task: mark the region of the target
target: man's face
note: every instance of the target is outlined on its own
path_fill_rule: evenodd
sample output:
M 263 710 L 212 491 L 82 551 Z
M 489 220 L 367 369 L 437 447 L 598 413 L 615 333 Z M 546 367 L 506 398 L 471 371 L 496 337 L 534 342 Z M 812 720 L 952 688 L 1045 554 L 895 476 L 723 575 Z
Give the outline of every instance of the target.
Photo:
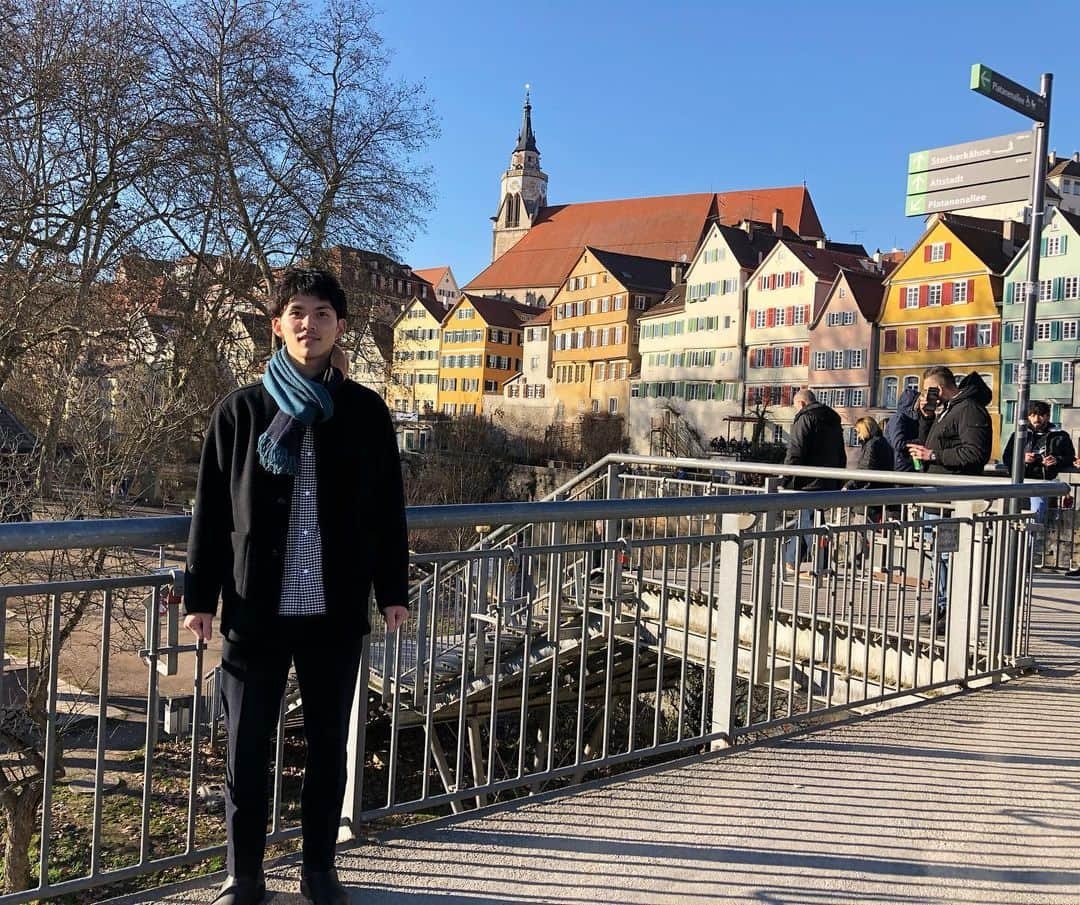
M 280 317 L 272 319 L 272 328 L 275 335 L 283 339 L 288 353 L 293 360 L 303 364 L 312 364 L 328 358 L 336 341 L 343 335 L 346 323 L 344 319 L 339 319 L 332 305 L 327 301 L 308 295 L 297 295 L 288 302 Z
M 1049 415 L 1041 413 L 1030 413 L 1028 416 L 1028 422 L 1032 429 L 1036 431 L 1044 431 L 1049 422 Z

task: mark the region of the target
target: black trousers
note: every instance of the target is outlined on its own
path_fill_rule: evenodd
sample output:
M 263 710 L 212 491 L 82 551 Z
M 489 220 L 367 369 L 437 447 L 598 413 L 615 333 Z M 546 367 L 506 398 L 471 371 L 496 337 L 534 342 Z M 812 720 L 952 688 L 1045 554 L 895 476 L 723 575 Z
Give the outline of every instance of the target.
M 269 810 L 271 742 L 275 734 L 290 664 L 294 662 L 302 698 L 307 752 L 301 796 L 304 868 L 311 872 L 331 869 L 346 784 L 346 747 L 350 713 L 360 664 L 362 641 L 330 629 L 324 617 L 283 617 L 276 632 L 250 640 L 227 636 L 223 646 L 221 685 L 228 740 L 226 775 L 227 869 L 233 876 L 254 876 L 260 870 L 264 854 Z

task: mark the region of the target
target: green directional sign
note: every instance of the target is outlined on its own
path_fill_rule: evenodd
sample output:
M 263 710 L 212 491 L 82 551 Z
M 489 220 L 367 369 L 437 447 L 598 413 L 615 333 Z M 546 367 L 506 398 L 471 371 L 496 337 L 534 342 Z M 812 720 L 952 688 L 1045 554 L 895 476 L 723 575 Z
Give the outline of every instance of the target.
M 1028 132 L 1013 133 L 942 147 L 917 151 L 909 155 L 908 174 L 953 167 L 1032 153 L 1033 149 L 1032 133 Z
M 981 185 L 907 195 L 904 216 L 922 216 L 935 213 L 1028 200 L 1031 182 L 1030 177 L 1025 176 Z
M 972 65 L 970 84 L 971 89 L 1038 122 L 1046 122 L 1048 115 L 1048 103 L 1042 95 L 1027 88 L 982 64 Z
M 1028 178 L 1032 170 L 1033 160 L 1032 155 L 1028 154 L 931 171 L 910 173 L 907 180 L 907 195 L 913 195 L 931 192 L 956 189 L 1017 178 Z

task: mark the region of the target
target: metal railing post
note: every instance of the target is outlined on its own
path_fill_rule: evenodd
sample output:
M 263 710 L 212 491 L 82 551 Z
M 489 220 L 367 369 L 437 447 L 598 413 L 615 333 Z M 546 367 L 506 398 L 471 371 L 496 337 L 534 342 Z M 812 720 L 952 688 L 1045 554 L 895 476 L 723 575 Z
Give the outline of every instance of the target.
M 954 504 L 952 516 L 963 520 L 958 526 L 958 550 L 948 556 L 949 573 L 946 583 L 947 607 L 946 678 L 963 683 L 967 680 L 971 668 L 970 652 L 979 621 L 979 609 L 986 565 L 981 525 L 974 520 L 976 513 L 985 511 L 985 504 L 966 502 Z M 938 569 L 942 568 L 944 555 L 939 554 L 940 560 L 934 564 L 934 593 L 936 594 Z
M 726 537 L 721 542 L 718 582 L 720 588 L 733 589 L 734 593 L 723 593 L 717 596 L 718 608 L 716 619 L 716 639 L 713 663 L 713 683 L 711 733 L 722 732 L 725 736 L 710 743 L 713 750 L 729 747 L 733 741 L 736 714 L 735 707 L 739 635 L 739 624 L 741 616 L 741 568 L 742 546 L 740 538 L 740 515 L 724 514 L 721 521 L 721 533 Z M 747 694 L 747 707 L 752 695 Z
M 774 571 L 778 566 L 778 552 L 782 547 L 773 533 L 779 529 L 780 512 L 770 509 L 763 513 L 761 530 L 771 534 L 757 544 L 760 560 L 757 565 L 755 580 L 757 594 L 754 606 L 759 607 L 759 617 L 756 621 L 757 633 L 753 641 L 755 656 L 751 669 L 751 681 L 754 685 L 768 681 L 769 661 L 769 643 L 770 624 L 774 616 L 774 600 L 775 576 Z M 765 494 L 779 493 L 780 478 L 768 477 L 765 482 Z
M 350 717 L 347 746 L 347 775 L 342 817 L 348 824 L 354 839 L 358 838 L 363 808 L 363 786 L 366 757 L 366 732 L 368 717 L 367 709 L 370 674 L 370 635 L 365 635 L 362 643 L 361 660 Z
M 613 548 L 620 535 L 620 522 L 617 518 L 605 520 L 604 541 L 608 546 L 604 548 L 602 560 L 604 564 L 604 594 L 609 599 L 614 599 L 617 595 L 618 589 L 615 585 L 615 561 L 620 552 Z M 607 466 L 606 479 L 606 494 L 608 500 L 621 499 L 620 465 L 612 463 Z

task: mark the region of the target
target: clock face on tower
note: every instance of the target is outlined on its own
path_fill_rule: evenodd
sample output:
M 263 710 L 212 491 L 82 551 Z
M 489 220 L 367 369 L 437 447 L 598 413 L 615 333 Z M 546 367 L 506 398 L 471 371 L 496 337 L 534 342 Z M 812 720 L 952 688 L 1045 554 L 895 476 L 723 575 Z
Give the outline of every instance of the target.
M 506 184 L 506 188 L 508 193 L 520 192 L 521 186 L 521 182 L 520 178 L 509 178 Z

